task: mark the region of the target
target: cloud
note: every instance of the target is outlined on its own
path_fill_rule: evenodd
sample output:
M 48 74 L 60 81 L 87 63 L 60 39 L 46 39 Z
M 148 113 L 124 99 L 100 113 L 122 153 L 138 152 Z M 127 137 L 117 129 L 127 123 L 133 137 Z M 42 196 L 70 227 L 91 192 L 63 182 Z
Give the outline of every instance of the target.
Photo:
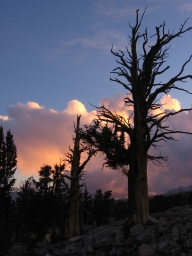
M 95 5 L 96 13 L 104 16 L 111 17 L 111 16 L 116 19 L 125 18 L 129 17 L 127 16 L 131 16 L 135 17 L 136 13 L 136 10 L 139 9 L 141 14 L 144 12 L 145 9 L 146 8 L 139 5 L 136 6 L 129 3 L 124 3 L 122 4 L 118 2 L 120 1 L 98 1 Z M 160 7 L 158 6 L 154 6 L 156 7 L 149 7 L 147 8 L 147 12 L 151 12 L 154 11 Z
M 18 103 L 18 104 L 11 106 L 7 109 L 8 116 L 0 118 L 0 122 L 6 130 L 11 129 L 18 149 L 18 166 L 22 173 L 35 174 L 42 164 L 50 164 L 52 165 L 59 162 L 61 157 L 63 157 L 63 153 L 67 151 L 70 144 L 72 144 L 73 126 L 73 120 L 75 123 L 77 114 L 82 114 L 82 125 L 87 121 L 89 122 L 93 117 L 94 111 L 89 113 L 86 110 L 83 104 L 77 100 L 73 100 L 68 103 L 68 107 L 62 112 L 58 112 L 52 109 L 47 109 L 34 102 L 29 102 L 25 104 Z
M 105 52 L 109 53 L 111 49 L 111 46 L 114 45 L 114 49 L 121 49 L 126 47 L 128 40 L 122 32 L 106 29 L 105 30 L 101 30 L 96 33 L 95 35 L 79 38 L 63 42 L 62 45 L 65 47 L 70 47 L 75 46 L 79 44 L 84 47 L 87 48 L 91 48 L 101 50 Z
M 60 162 L 60 160 L 68 150 L 69 146 L 73 146 L 72 140 L 73 132 L 73 122 L 75 122 L 77 114 L 81 114 L 81 128 L 85 124 L 90 124 L 95 115 L 95 111 L 87 111 L 83 103 L 76 99 L 69 102 L 67 108 L 60 112 L 55 110 L 46 108 L 35 102 L 29 102 L 25 104 L 18 103 L 7 108 L 7 116 L 1 116 L 0 123 L 3 127 L 5 132 L 10 129 L 14 137 L 18 152 L 18 172 L 17 176 L 18 182 L 32 175 L 37 176 L 38 171 L 43 164 L 53 165 Z M 164 143 L 157 151 L 151 148 L 151 152 L 157 154 L 160 152 L 164 155 L 169 157 L 168 166 L 164 168 L 163 167 L 154 165 L 150 162 L 148 168 L 149 193 L 161 193 L 178 186 L 186 186 L 192 184 L 192 178 L 191 174 L 192 166 L 192 135 L 177 134 L 175 137 L 180 141 Z M 103 155 L 98 155 L 97 157 L 93 157 L 87 165 L 85 169 L 85 175 L 87 183 L 87 187 L 89 192 L 93 193 L 100 188 L 104 191 L 109 190 L 113 190 L 113 196 L 119 198 L 127 196 L 127 178 L 120 173 L 122 172 L 107 169 L 101 170 L 103 162 Z M 192 113 L 184 112 L 176 116 L 172 117 L 166 121 L 166 125 L 174 129 L 188 131 L 192 132 Z M 127 116 L 131 109 L 125 106 L 123 101 L 124 95 L 118 92 L 114 97 L 101 99 L 100 105 L 104 103 L 111 111 L 115 111 L 120 114 Z M 176 99 L 167 96 L 162 98 L 162 102 L 167 104 L 164 107 L 172 110 L 177 110 L 180 105 Z
M 119 8 L 118 3 L 112 2 L 110 0 L 110 4 L 108 1 L 99 1 L 95 4 L 96 10 L 96 12 L 101 15 L 108 16 L 113 16 L 117 18 L 126 17 L 129 15 L 131 16 L 135 16 L 135 7 L 129 4 L 130 5 L 126 5 L 127 8 L 120 7 Z
M 0 116 L 0 120 L 7 121 L 9 119 L 8 116 Z
M 171 110 L 179 111 L 181 109 L 181 105 L 179 101 L 176 99 L 170 97 L 172 96 L 168 95 L 164 95 L 161 99 L 161 104 L 162 104 L 164 109 Z
M 186 2 L 184 3 L 182 3 L 178 8 L 180 11 L 185 12 L 192 12 L 192 3 Z
M 128 44 L 128 37 L 125 36 L 123 32 L 114 30 L 107 29 L 103 29 L 96 32 L 97 33 L 91 35 L 87 35 L 83 37 L 75 38 L 71 40 L 67 40 L 60 43 L 57 47 L 57 49 L 47 50 L 43 50 L 43 54 L 42 52 L 44 58 L 50 60 L 56 60 L 62 57 L 63 55 L 68 53 L 68 48 L 71 47 L 90 49 L 95 49 L 101 51 L 102 53 L 109 54 L 111 49 L 112 45 L 114 50 L 118 50 L 120 49 L 125 50 L 125 48 Z M 91 55 L 87 51 L 82 53 L 81 49 L 81 53 L 78 54 L 76 62 L 77 61 L 78 62 L 87 57 Z
M 85 108 L 84 104 L 83 104 L 77 100 L 70 100 L 72 101 L 68 102 L 68 105 L 67 110 L 66 108 L 63 112 L 68 114 L 69 115 L 74 115 L 74 112 L 75 114 L 78 108 L 78 113 L 81 114 L 85 115 L 87 112 L 86 108 Z

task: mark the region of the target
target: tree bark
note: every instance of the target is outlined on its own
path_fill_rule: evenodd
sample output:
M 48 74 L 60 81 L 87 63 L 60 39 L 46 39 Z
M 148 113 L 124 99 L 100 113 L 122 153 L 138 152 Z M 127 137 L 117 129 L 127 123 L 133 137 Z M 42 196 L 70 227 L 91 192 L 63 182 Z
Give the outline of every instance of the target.
M 147 172 L 147 155 L 145 152 L 142 158 L 137 157 L 137 158 L 132 160 L 130 164 L 130 167 L 128 177 L 128 190 L 129 220 L 130 222 L 133 221 L 135 225 L 141 223 L 146 224 L 149 218 L 149 214 L 148 195 Z M 142 169 L 138 167 L 141 166 L 141 162 L 142 164 Z
M 128 193 L 130 210 L 129 215 L 130 221 L 132 221 L 136 224 L 141 223 L 146 224 L 149 219 L 148 191 L 147 172 L 147 158 L 148 160 L 147 151 L 148 151 L 147 147 L 147 143 L 146 134 L 147 134 L 146 127 L 144 120 L 146 119 L 147 113 L 147 109 L 145 100 L 142 103 L 141 99 L 144 98 L 140 93 L 136 92 L 134 96 L 136 100 L 139 104 L 135 103 L 134 123 L 135 125 L 133 135 L 130 137 L 131 141 L 131 147 L 130 145 L 131 153 L 131 158 L 129 167 L 128 180 Z
M 80 210 L 79 193 L 79 179 L 77 178 L 72 178 L 71 183 L 71 187 L 70 202 L 69 219 L 69 236 L 71 239 L 71 237 L 80 235 Z
M 71 166 L 71 181 L 70 196 L 70 200 L 69 219 L 69 236 L 70 238 L 77 235 L 80 235 L 80 217 L 79 190 L 79 182 L 80 176 L 79 178 L 80 154 L 81 156 L 80 149 L 80 143 L 79 132 L 80 120 L 80 116 L 77 116 L 77 122 L 75 130 L 74 148 L 73 151 Z

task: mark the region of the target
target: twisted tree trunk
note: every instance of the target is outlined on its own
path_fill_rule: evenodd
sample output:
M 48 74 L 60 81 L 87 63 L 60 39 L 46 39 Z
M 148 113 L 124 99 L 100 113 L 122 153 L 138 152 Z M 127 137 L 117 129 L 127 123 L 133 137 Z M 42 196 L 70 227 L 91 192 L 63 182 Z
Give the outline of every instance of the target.
M 146 153 L 141 157 L 137 157 L 137 158 L 132 160 L 130 164 L 129 174 L 128 175 L 128 194 L 129 216 L 129 221 L 133 221 L 135 225 L 136 224 L 141 223 L 146 224 L 149 218 L 149 214 L 148 195 L 147 172 L 147 155 Z

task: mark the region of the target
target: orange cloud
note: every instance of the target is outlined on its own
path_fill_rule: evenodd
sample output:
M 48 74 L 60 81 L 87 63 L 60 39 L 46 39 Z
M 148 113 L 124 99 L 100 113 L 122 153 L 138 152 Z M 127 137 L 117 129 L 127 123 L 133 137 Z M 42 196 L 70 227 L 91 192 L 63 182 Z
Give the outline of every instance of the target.
M 17 183 L 29 176 L 37 175 L 38 171 L 43 164 L 48 164 L 53 166 L 55 163 L 59 163 L 60 160 L 68 150 L 69 146 L 73 147 L 72 138 L 74 131 L 73 122 L 76 122 L 76 115 L 81 113 L 81 128 L 85 124 L 90 124 L 95 115 L 95 110 L 88 112 L 83 103 L 77 100 L 73 100 L 68 103 L 67 108 L 60 112 L 52 109 L 48 109 L 35 102 L 29 102 L 25 104 L 18 103 L 18 104 L 8 107 L 6 116 L 0 116 L 0 123 L 3 127 L 5 132 L 10 128 L 14 138 L 18 152 L 18 166 Z M 161 193 L 178 186 L 190 185 L 192 182 L 191 172 L 192 168 L 191 156 L 192 148 L 192 136 L 188 135 L 175 135 L 180 142 L 172 142 L 164 143 L 161 149 L 162 154 L 169 157 L 169 165 L 166 169 L 160 166 L 155 166 L 149 163 L 148 169 L 149 193 Z M 86 167 L 85 173 L 88 191 L 94 193 L 96 189 L 100 188 L 104 191 L 108 190 L 112 190 L 115 198 L 127 197 L 127 177 L 122 176 L 121 172 L 107 169 L 101 170 L 103 162 L 103 156 L 98 155 L 97 157 L 93 157 Z M 118 92 L 115 97 L 102 99 L 100 105 L 104 103 L 107 108 L 120 114 L 127 116 L 131 113 L 132 109 L 125 106 L 123 101 L 124 95 Z M 172 117 L 166 121 L 169 127 L 192 132 L 192 113 L 182 112 L 178 116 Z M 181 106 L 177 100 L 167 96 L 164 96 L 161 101 L 166 104 L 163 108 L 176 110 Z M 156 153 L 154 149 L 150 148 L 152 153 Z
M 88 113 L 82 103 L 77 100 L 73 100 L 68 103 L 68 107 L 62 112 L 58 112 L 54 110 L 45 108 L 34 102 L 29 102 L 25 104 L 19 103 L 13 106 L 11 106 L 7 109 L 8 117 L 2 117 L 3 125 L 5 127 L 10 128 L 14 136 L 18 151 L 18 167 L 23 174 L 29 173 L 27 174 L 34 175 L 43 163 L 52 165 L 59 162 L 61 157 L 63 159 L 63 153 L 68 151 L 69 145 L 72 145 L 73 128 L 73 120 L 75 123 L 77 114 L 81 114 L 82 116 L 81 120 L 83 125 L 93 117 L 93 112 Z
M 161 104 L 162 104 L 164 109 L 171 110 L 179 111 L 181 108 L 180 102 L 177 99 L 173 98 L 169 95 L 164 95 L 161 99 Z

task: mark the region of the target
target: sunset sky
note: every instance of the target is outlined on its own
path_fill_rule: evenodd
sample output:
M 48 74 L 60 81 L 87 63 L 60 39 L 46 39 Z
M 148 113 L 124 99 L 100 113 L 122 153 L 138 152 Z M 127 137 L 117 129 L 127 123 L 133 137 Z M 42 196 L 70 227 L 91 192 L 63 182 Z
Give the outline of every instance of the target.
M 36 179 L 38 171 L 43 164 L 53 165 L 59 162 L 72 143 L 73 129 L 73 123 L 76 119 L 77 114 L 81 114 L 81 126 L 90 123 L 95 113 L 94 109 L 90 104 L 97 106 L 103 103 L 112 110 L 125 115 L 129 113 L 123 102 L 126 91 L 119 85 L 109 80 L 115 76 L 109 73 L 117 66 L 115 58 L 110 52 L 112 44 L 115 50 L 125 50 L 131 32 L 129 24 L 134 25 L 135 19 L 135 10 L 140 9 L 139 15 L 147 8 L 140 31 L 143 32 L 148 27 L 149 45 L 154 45 L 155 37 L 149 37 L 155 34 L 155 27 L 165 21 L 167 30 L 176 32 L 188 17 L 186 27 L 192 26 L 192 0 L 138 0 L 134 1 L 128 0 L 63 1 L 39 0 L 28 1 L 24 0 L 0 0 L 0 8 L 0 123 L 3 127 L 5 132 L 10 129 L 14 137 L 18 152 L 18 168 L 16 174 L 16 187 L 22 181 L 33 175 Z M 159 194 L 179 186 L 187 186 L 192 184 L 192 135 L 175 135 L 179 142 L 170 142 L 162 145 L 160 150 L 163 155 L 168 156 L 169 160 L 166 167 L 158 166 L 149 163 L 148 172 L 149 194 Z M 112 190 L 115 197 L 127 197 L 127 180 L 120 172 L 107 169 L 101 170 L 103 159 L 101 155 L 91 159 L 86 167 L 87 187 L 89 192 L 93 193 L 100 187 L 103 191 Z M 192 31 L 172 41 L 166 65 L 170 65 L 170 69 L 158 79 L 165 82 L 178 73 L 182 65 L 192 53 Z M 162 96 L 160 100 L 165 109 L 174 110 L 192 107 L 192 96 L 178 91 L 173 91 L 167 96 Z M 168 125 L 173 128 L 192 132 L 192 113 L 185 112 L 168 120 Z M 188 80 L 185 84 L 177 84 L 192 92 L 192 81 Z M 184 74 L 192 74 L 192 61 L 186 68 Z M 139 46 L 143 45 L 141 40 Z

